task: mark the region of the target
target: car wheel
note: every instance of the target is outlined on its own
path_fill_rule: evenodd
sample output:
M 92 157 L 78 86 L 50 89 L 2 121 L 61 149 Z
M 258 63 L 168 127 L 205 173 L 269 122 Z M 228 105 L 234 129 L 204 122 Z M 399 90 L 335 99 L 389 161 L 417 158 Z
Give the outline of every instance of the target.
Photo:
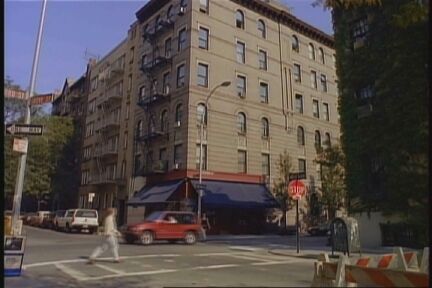
M 129 236 L 125 236 L 124 239 L 127 244 L 132 244 L 136 241 L 135 240 L 134 238 Z
M 197 239 L 196 233 L 195 233 L 191 231 L 187 231 L 185 235 L 184 240 L 186 244 L 191 245 L 196 243 Z
M 141 234 L 140 239 L 141 243 L 145 245 L 149 245 L 152 244 L 153 240 L 154 237 L 152 232 L 150 231 L 145 231 Z

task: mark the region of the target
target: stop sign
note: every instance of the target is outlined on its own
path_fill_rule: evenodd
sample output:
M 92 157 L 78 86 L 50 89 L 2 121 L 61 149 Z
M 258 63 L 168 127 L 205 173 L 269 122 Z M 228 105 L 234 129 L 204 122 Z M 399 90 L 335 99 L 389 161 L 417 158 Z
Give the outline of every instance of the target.
M 306 187 L 302 181 L 298 180 L 294 180 L 290 182 L 288 186 L 288 192 L 289 196 L 295 200 L 301 199 L 301 197 L 305 195 L 306 191 Z

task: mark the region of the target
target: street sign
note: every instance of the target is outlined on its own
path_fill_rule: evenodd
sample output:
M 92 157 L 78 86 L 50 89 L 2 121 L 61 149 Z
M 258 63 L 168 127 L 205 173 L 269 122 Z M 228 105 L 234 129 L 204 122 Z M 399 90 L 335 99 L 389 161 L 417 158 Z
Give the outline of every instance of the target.
M 28 141 L 29 140 L 25 139 L 14 138 L 13 147 L 13 151 L 21 153 L 26 154 L 28 149 Z
M 43 125 L 21 124 L 7 124 L 5 129 L 7 134 L 14 135 L 42 135 L 43 133 Z
M 291 181 L 288 186 L 288 193 L 291 198 L 295 200 L 298 200 L 302 198 L 306 193 L 306 187 L 303 182 L 298 180 L 293 180 L 295 181 Z
M 306 173 L 304 172 L 298 172 L 296 173 L 289 173 L 289 181 L 296 180 L 306 179 Z

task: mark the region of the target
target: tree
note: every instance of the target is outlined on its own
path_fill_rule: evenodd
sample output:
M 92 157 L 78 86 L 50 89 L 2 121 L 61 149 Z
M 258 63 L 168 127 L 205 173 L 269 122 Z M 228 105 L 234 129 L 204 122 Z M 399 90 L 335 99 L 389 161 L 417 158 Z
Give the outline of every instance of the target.
M 315 0 L 312 4 L 312 6 L 322 6 L 327 9 L 338 8 L 342 8 L 347 9 L 359 7 L 363 6 L 380 5 L 381 5 L 382 0 Z
M 284 153 L 279 155 L 279 159 L 277 163 L 278 171 L 279 176 L 278 177 L 274 184 L 273 193 L 275 197 L 281 204 L 283 215 L 282 214 L 283 220 L 283 228 L 286 232 L 287 221 L 286 216 L 286 212 L 293 207 L 292 200 L 288 197 L 287 190 L 288 185 L 289 181 L 289 174 L 292 167 L 292 162 L 290 156 L 285 149 Z
M 318 152 L 315 162 L 321 166 L 321 188 L 317 188 L 320 190 L 321 194 L 320 200 L 323 206 L 327 210 L 329 218 L 332 219 L 336 216 L 336 211 L 346 206 L 347 202 L 346 196 L 347 197 L 345 182 L 345 157 L 340 147 L 336 145 L 332 146 L 328 146 L 324 149 L 320 148 L 316 151 Z
M 34 136 L 29 138 L 29 144 L 23 191 L 23 195 L 32 195 L 39 199 L 43 194 L 48 193 L 53 194 L 53 189 L 51 184 L 52 178 L 59 169 L 59 163 L 58 159 L 61 157 L 64 147 L 71 142 L 74 131 L 73 123 L 71 118 L 59 117 L 45 117 L 34 118 L 32 122 L 36 124 L 40 124 L 44 126 L 44 135 L 40 136 Z M 18 154 L 12 151 L 12 137 L 6 139 L 4 148 L 5 162 L 5 200 L 11 199 L 14 191 L 17 169 Z

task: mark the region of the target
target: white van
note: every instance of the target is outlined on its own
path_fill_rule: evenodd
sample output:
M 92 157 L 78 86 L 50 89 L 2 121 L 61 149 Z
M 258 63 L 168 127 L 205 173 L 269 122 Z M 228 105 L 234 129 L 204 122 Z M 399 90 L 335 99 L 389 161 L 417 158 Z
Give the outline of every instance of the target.
M 65 217 L 58 218 L 57 223 L 59 229 L 63 229 L 67 232 L 72 232 L 72 230 L 76 230 L 80 231 L 87 230 L 91 233 L 96 233 L 98 228 L 98 215 L 97 210 L 91 209 L 71 209 L 66 211 Z

